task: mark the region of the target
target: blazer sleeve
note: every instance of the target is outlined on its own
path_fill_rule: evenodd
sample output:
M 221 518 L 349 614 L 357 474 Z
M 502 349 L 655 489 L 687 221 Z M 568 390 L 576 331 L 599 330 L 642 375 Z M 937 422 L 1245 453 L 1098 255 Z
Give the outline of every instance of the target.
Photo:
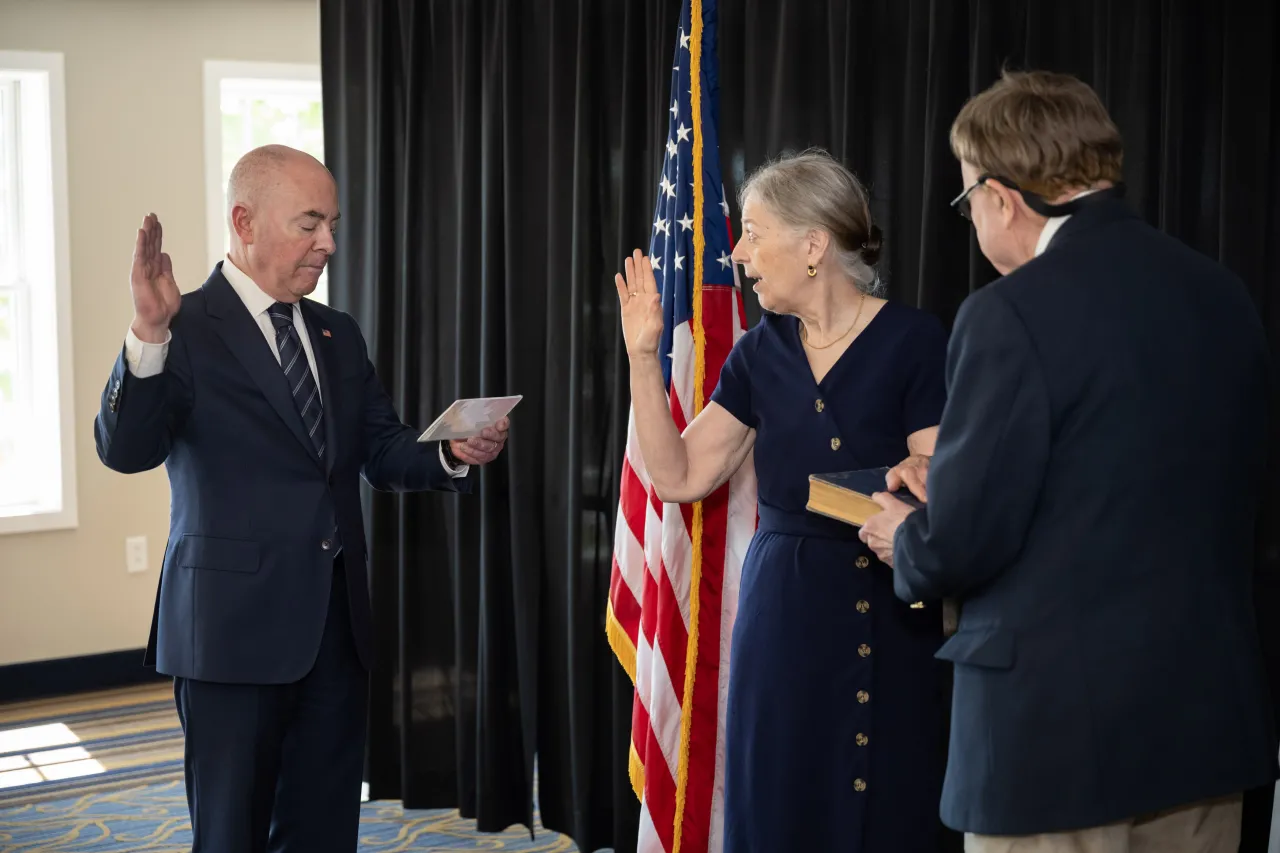
M 471 475 L 455 476 L 445 468 L 440 442 L 418 443 L 419 432 L 402 422 L 383 386 L 368 356 L 366 343 L 354 319 L 348 318 L 359 344 L 359 358 L 363 366 L 362 395 L 362 412 L 363 476 L 373 488 L 383 491 L 446 491 L 467 493 L 471 491 Z
M 95 443 L 99 459 L 110 469 L 126 474 L 150 470 L 164 463 L 191 410 L 193 401 L 193 385 L 190 361 L 182 332 L 174 327 L 161 372 L 143 377 L 135 375 L 130 365 L 126 347 L 122 346 L 100 399 L 100 407 L 95 419 Z
M 947 361 L 947 400 L 928 477 L 929 502 L 925 508 L 911 514 L 899 528 L 894 541 L 895 593 L 904 600 L 917 601 L 959 596 L 1003 572 L 1021 550 L 1048 465 L 1051 429 L 1050 403 L 1040 364 L 1025 326 L 1001 293 L 990 290 L 973 295 L 957 317 Z

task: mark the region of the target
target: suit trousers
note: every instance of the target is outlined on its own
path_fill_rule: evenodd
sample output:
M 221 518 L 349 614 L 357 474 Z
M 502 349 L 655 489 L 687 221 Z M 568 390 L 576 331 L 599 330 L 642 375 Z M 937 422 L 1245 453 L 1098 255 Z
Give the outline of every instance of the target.
M 341 553 L 335 559 L 326 624 L 314 666 L 298 683 L 278 685 L 230 684 L 175 678 L 175 698 L 185 737 L 185 778 L 194 839 L 192 853 L 353 853 L 357 849 L 369 682 L 352 639 L 346 577 Z
M 1237 853 L 1241 833 L 1242 795 L 1196 803 L 1150 815 L 1101 827 L 1069 832 L 1015 837 L 966 834 L 965 853 Z

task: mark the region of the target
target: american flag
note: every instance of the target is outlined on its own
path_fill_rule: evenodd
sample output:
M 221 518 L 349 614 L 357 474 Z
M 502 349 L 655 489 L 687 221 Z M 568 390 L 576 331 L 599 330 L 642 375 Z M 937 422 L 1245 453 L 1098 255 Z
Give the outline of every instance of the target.
M 722 850 L 725 708 L 732 627 L 736 612 L 740 570 L 757 523 L 755 477 L 750 458 L 729 481 L 697 504 L 663 504 L 656 497 L 641 459 L 632 413 L 622 471 L 607 619 L 609 643 L 635 684 L 629 768 L 632 785 L 642 804 L 638 853 L 703 853 Z M 715 0 L 684 0 L 675 52 L 667 137 L 649 250 L 663 307 L 664 331 L 659 349 L 672 416 L 682 431 L 707 403 L 731 348 L 745 330 L 745 309 L 731 258 L 732 235 L 718 152 Z

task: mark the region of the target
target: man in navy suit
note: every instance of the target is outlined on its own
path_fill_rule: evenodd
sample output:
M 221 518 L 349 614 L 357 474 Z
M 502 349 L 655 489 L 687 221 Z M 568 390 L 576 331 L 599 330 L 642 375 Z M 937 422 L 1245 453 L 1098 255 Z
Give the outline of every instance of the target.
M 507 421 L 466 442 L 418 443 L 416 431 L 401 422 L 371 365 L 361 331 L 350 316 L 308 299 L 333 251 L 339 214 L 336 185 L 324 166 L 308 155 L 280 145 L 250 151 L 234 168 L 227 192 L 232 249 L 200 289 L 180 296 L 156 216 L 148 215 L 137 236 L 131 279 L 135 316 L 102 397 L 94 431 L 99 456 L 110 469 L 129 474 L 166 465 L 171 487 L 171 524 L 146 660 L 174 679 L 176 703 L 185 734 L 186 788 L 196 851 L 314 853 L 356 850 L 364 752 L 368 674 L 374 647 L 359 480 L 383 490 L 470 491 L 469 466 L 492 462 L 506 442 Z
M 948 356 L 948 397 L 932 460 L 909 460 L 889 474 L 889 491 L 905 483 L 928 503 L 915 513 L 887 493 L 876 496 L 883 509 L 859 534 L 895 569 L 896 593 L 906 600 L 960 598 L 959 628 L 937 655 L 954 663 L 952 737 L 940 813 L 946 824 L 966 832 L 966 849 L 975 853 L 1137 853 L 1235 853 L 1240 839 L 1241 793 L 1276 779 L 1276 749 L 1252 601 L 1254 527 L 1263 474 L 1270 389 L 1268 351 L 1260 319 L 1242 283 L 1223 267 L 1143 222 L 1121 200 L 1122 138 L 1093 90 L 1073 77 L 1038 72 L 1008 75 L 966 105 L 951 128 L 952 149 L 961 163 L 965 191 L 952 203 L 973 221 L 981 250 L 1004 277 L 969 297 L 956 319 Z

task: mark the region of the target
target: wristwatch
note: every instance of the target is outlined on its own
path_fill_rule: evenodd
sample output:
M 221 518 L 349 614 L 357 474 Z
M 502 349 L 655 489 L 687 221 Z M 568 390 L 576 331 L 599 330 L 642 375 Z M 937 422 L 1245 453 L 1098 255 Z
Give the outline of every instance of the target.
M 463 467 L 465 463 L 458 459 L 452 451 L 450 441 L 442 441 L 441 448 L 444 458 L 450 467 L 455 468 L 459 468 Z

